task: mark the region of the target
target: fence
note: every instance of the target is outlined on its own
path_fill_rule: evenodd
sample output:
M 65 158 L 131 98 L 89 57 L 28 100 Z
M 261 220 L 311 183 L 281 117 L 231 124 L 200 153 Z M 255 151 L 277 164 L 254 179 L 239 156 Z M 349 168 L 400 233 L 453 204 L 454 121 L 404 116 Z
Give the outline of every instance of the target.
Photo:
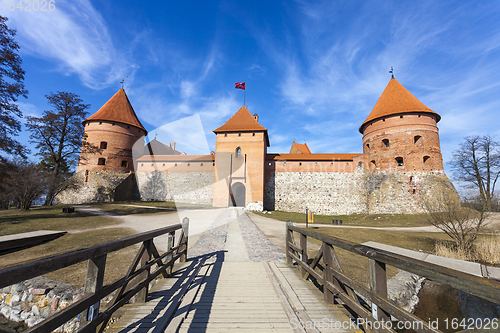
M 286 257 L 289 264 L 295 261 L 299 266 L 301 276 L 306 279 L 312 276 L 323 286 L 324 300 L 329 303 L 333 303 L 334 296 L 338 297 L 363 320 L 365 331 L 386 332 L 394 332 L 387 323 L 392 315 L 400 321 L 415 323 L 412 328 L 417 332 L 442 332 L 432 327 L 426 322 L 396 305 L 387 298 L 387 287 L 386 264 L 452 287 L 495 303 L 500 305 L 500 282 L 480 277 L 435 264 L 423 261 L 396 253 L 324 235 L 294 226 L 291 222 L 287 222 L 286 239 Z M 354 281 L 345 274 L 337 257 L 334 246 L 369 259 L 370 289 Z M 322 245 L 311 264 L 308 264 L 307 245 L 307 237 L 321 241 Z M 372 304 L 371 311 L 360 302 L 359 297 Z M 322 258 L 324 268 L 321 274 L 315 269 Z M 298 246 L 295 242 L 293 232 L 300 234 L 300 241 Z
M 184 218 L 182 223 L 123 238 L 116 241 L 110 242 L 23 264 L 5 268 L 0 270 L 0 288 L 7 286 L 72 265 L 88 260 L 88 266 L 84 289 L 84 298 L 25 332 L 49 333 L 80 314 L 82 326 L 79 331 L 83 333 L 95 332 L 98 327 L 101 333 L 114 312 L 126 303 L 135 295 L 138 302 L 145 302 L 148 294 L 149 283 L 160 274 L 166 277 L 172 270 L 174 264 L 178 259 L 182 262 L 187 260 L 188 232 L 189 222 L 188 218 Z M 108 285 L 103 286 L 104 270 L 105 270 L 107 254 L 139 243 L 143 243 L 125 276 Z M 164 254 L 160 255 L 152 239 L 168 233 L 168 245 L 167 250 Z M 112 300 L 105 305 L 100 313 L 100 303 L 103 298 L 109 295 L 116 290 Z M 176 229 L 182 231 L 177 245 L 174 246 Z

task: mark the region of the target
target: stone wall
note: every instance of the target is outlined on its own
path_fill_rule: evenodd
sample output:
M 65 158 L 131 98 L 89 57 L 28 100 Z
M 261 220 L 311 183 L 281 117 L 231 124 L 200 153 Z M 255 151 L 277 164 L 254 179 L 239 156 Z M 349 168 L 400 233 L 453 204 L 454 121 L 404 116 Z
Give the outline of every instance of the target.
M 86 177 L 85 171 L 80 171 L 70 178 L 67 184 L 67 188 L 56 196 L 55 203 L 72 204 L 76 204 L 98 202 L 104 202 L 128 200 L 139 200 L 134 174 L 132 173 L 96 172 L 90 171 Z
M 156 172 L 137 172 L 137 181 L 141 200 L 161 200 L 197 204 L 212 204 L 213 200 L 213 185 L 215 181 L 215 176 L 213 172 L 168 173 L 170 172 L 154 171 Z
M 365 169 L 360 168 L 353 173 L 323 172 L 319 173 L 311 172 L 273 172 L 266 183 L 264 209 L 269 210 L 275 210 L 295 212 L 305 212 L 306 207 L 317 214 L 326 215 L 342 215 L 354 213 L 365 213 L 367 210 L 366 188 L 364 185 L 367 173 Z
M 356 213 L 383 214 L 409 214 L 422 213 L 424 201 L 435 201 L 439 194 L 440 186 L 445 185 L 455 193 L 453 185 L 442 171 L 421 172 L 379 172 L 369 174 L 365 168 L 360 168 L 353 173 L 319 173 L 297 172 L 273 172 L 266 182 L 264 209 L 294 212 L 305 212 L 306 207 L 317 214 L 326 215 L 346 215 Z

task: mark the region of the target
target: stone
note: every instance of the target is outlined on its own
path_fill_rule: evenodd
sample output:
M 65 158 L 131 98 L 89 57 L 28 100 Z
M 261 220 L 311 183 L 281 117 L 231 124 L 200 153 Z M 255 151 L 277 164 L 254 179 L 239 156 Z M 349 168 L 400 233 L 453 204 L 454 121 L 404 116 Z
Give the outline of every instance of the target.
M 52 311 L 56 311 L 58 307 L 59 299 L 59 297 L 54 297 L 51 302 L 50 305 L 51 312 Z
M 59 305 L 59 309 L 62 310 L 68 307 L 71 303 L 67 300 L 63 299 L 64 300 L 60 301 Z
M 20 316 L 18 316 L 20 315 L 13 312 L 11 312 L 9 318 L 9 320 L 17 322 L 20 322 L 21 320 Z
M 26 320 L 26 323 L 30 328 L 36 325 L 42 321 L 42 319 L 40 318 L 35 317 L 31 317 Z
M 49 304 L 49 300 L 46 298 L 42 298 L 44 299 L 40 299 L 38 302 L 38 306 L 41 308 L 45 307 Z
M 24 302 L 26 301 L 28 297 L 28 293 L 27 292 L 23 292 L 23 294 L 21 298 L 21 301 Z
M 19 294 L 14 294 L 16 295 L 13 295 L 11 299 L 12 303 L 17 302 L 19 302 L 21 298 Z
M 20 315 L 21 320 L 24 321 L 30 317 L 30 312 L 28 311 L 23 311 Z
M 42 313 L 41 317 L 44 318 L 48 318 L 49 316 L 49 312 L 46 308 Z
M 4 317 L 9 318 L 11 310 L 11 308 L 9 307 L 2 307 L 0 310 L 0 312 Z
M 77 295 L 73 300 L 73 304 L 74 304 L 81 300 L 82 298 L 83 300 L 83 295 L 84 297 L 83 293 L 81 293 Z
M 47 293 L 49 289 L 45 288 L 35 288 L 30 290 L 31 294 L 36 295 L 45 295 Z
M 31 310 L 34 316 L 39 316 L 40 314 L 39 309 L 37 305 L 33 305 Z

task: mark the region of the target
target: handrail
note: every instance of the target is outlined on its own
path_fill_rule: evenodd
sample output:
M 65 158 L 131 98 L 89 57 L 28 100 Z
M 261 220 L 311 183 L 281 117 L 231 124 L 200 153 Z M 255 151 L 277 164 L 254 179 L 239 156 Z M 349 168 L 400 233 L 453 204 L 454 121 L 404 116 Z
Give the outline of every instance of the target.
M 397 253 L 333 237 L 326 236 L 313 231 L 300 228 L 295 226 L 289 221 L 286 226 L 286 251 L 287 263 L 297 262 L 303 278 L 314 277 L 322 286 L 326 302 L 333 303 L 333 295 L 339 297 L 354 311 L 364 319 L 365 326 L 374 327 L 376 321 L 388 321 L 391 315 L 401 320 L 418 322 L 416 332 L 442 332 L 429 326 L 426 322 L 401 308 L 387 298 L 386 264 L 390 265 L 471 294 L 500 305 L 500 283 L 494 280 L 476 276 L 471 274 L 433 263 L 426 262 Z M 369 258 L 370 290 L 364 287 L 345 275 L 337 258 L 334 247 L 340 248 L 355 254 Z M 307 237 L 321 241 L 322 245 L 311 266 L 307 262 Z M 372 303 L 371 313 L 359 303 L 358 295 Z M 322 258 L 324 266 L 323 276 L 314 269 Z M 300 245 L 295 244 L 293 232 L 300 233 Z M 374 331 L 389 332 L 394 332 L 390 329 L 384 329 L 385 325 L 378 325 L 383 328 Z
M 27 333 L 49 333 L 68 321 L 81 314 L 81 324 L 80 333 L 93 332 L 100 326 L 99 333 L 103 331 L 112 314 L 135 295 L 138 302 L 146 302 L 150 282 L 160 274 L 167 277 L 177 260 L 183 262 L 187 260 L 188 236 L 189 220 L 186 216 L 181 223 L 131 236 L 122 238 L 118 240 L 25 263 L 0 269 L 0 288 L 7 286 L 69 266 L 83 261 L 88 260 L 88 265 L 83 297 L 82 299 L 28 330 Z M 103 287 L 103 280 L 107 254 L 140 243 L 142 245 L 125 276 Z M 160 255 L 152 239 L 168 233 L 168 240 L 167 251 Z M 116 290 L 117 291 L 112 300 L 100 312 L 100 303 L 102 299 Z M 178 229 L 182 231 L 177 245 L 174 247 L 175 233 Z M 157 264 L 157 270 L 151 270 Z

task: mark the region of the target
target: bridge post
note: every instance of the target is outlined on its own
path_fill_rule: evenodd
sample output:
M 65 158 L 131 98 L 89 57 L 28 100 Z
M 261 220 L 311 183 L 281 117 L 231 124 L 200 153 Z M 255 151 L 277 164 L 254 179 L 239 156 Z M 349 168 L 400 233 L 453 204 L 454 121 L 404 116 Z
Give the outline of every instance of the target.
M 333 293 L 329 290 L 327 286 L 327 282 L 333 283 L 333 274 L 330 268 L 334 265 L 334 260 L 332 251 L 333 249 L 331 245 L 323 242 L 323 261 L 325 266 L 323 274 L 324 283 L 323 284 L 324 301 L 329 304 L 334 304 L 334 297 Z
M 370 287 L 371 292 L 382 297 L 387 298 L 387 282 L 386 267 L 385 263 L 369 258 Z M 376 320 L 383 321 L 389 321 L 389 316 L 383 310 L 378 308 L 376 304 L 372 302 L 372 315 Z
M 292 260 L 289 254 L 289 244 L 292 243 L 293 232 L 289 230 L 289 226 L 292 226 L 293 224 L 294 223 L 290 220 L 289 219 L 286 223 L 286 242 L 285 246 L 286 256 L 286 262 L 287 264 L 291 264 L 292 262 Z
M 146 266 L 150 260 L 152 255 L 151 248 L 153 240 L 149 239 L 145 241 L 144 240 L 143 245 L 145 249 L 142 255 L 140 265 L 141 268 Z M 142 303 L 146 302 L 149 290 L 149 283 L 147 283 L 144 288 L 140 290 L 137 294 L 136 302 Z M 141 281 L 149 279 L 150 273 L 150 268 L 149 268 L 143 272 L 139 275 Z
M 184 217 L 182 221 L 182 226 L 183 236 L 180 241 L 182 242 L 185 238 L 185 248 L 184 252 L 181 256 L 180 258 L 180 262 L 185 262 L 187 259 L 188 243 L 189 223 L 189 219 L 188 217 Z
M 102 288 L 106 261 L 107 255 L 105 254 L 88 260 L 87 272 L 84 289 L 84 296 L 88 296 L 95 293 L 99 292 Z M 98 316 L 99 312 L 99 301 L 81 314 L 81 320 L 82 324 L 92 320 Z M 95 328 L 91 331 L 95 333 Z
M 303 264 L 307 265 L 308 261 L 307 246 L 307 236 L 300 234 L 300 238 L 301 256 L 301 260 Z M 300 266 L 300 271 L 302 279 L 303 278 L 305 278 L 307 272 L 305 268 L 302 266 Z
M 175 242 L 175 230 L 174 232 L 170 232 L 168 235 L 167 252 L 171 250 L 174 246 Z M 171 266 L 166 269 L 166 274 L 169 275 L 172 273 L 173 265 L 173 263 Z M 173 257 L 173 253 L 167 255 L 166 260 L 168 263 Z

